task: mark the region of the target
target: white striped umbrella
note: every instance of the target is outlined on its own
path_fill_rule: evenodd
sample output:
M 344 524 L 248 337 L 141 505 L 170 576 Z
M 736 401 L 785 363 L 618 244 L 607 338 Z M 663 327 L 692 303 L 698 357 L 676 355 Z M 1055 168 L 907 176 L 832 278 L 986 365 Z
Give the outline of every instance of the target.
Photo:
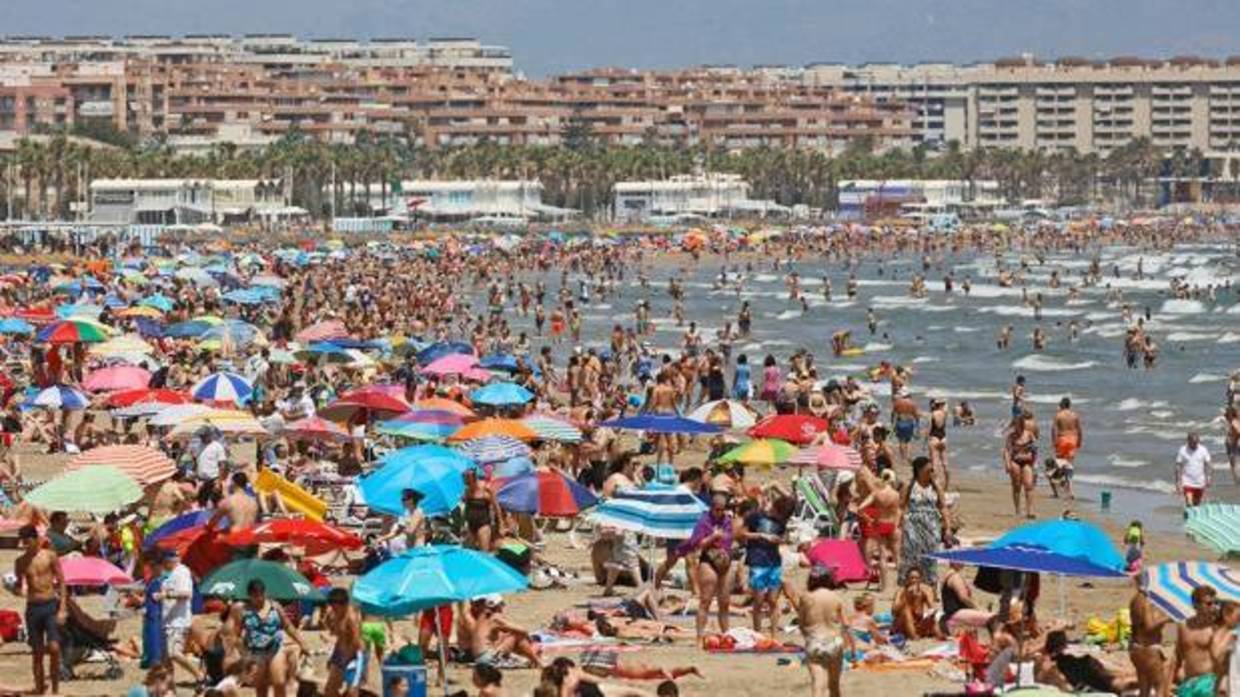
M 1198 561 L 1188 561 L 1164 564 L 1144 569 L 1141 574 L 1141 586 L 1152 602 L 1177 621 L 1184 621 L 1195 613 L 1191 598 L 1194 589 L 1203 586 L 1212 587 L 1220 599 L 1240 602 L 1240 574 L 1223 565 Z
M 456 446 L 461 453 L 478 463 L 493 463 L 505 461 L 518 457 L 529 456 L 531 452 L 529 446 L 517 439 L 505 436 L 487 436 L 481 438 L 464 441 Z
M 522 419 L 522 423 L 535 432 L 540 440 L 568 443 L 577 443 L 581 441 L 583 436 L 581 431 L 569 422 L 555 417 L 542 414 L 533 414 Z
M 217 372 L 202 379 L 192 387 L 191 394 L 195 400 L 206 402 L 229 403 L 240 405 L 245 404 L 251 396 L 253 389 L 250 383 L 243 377 L 235 373 L 225 372 Z
M 139 483 L 144 485 L 156 483 L 172 477 L 176 470 L 175 463 L 160 451 L 148 447 L 135 445 L 111 445 L 90 449 L 74 457 L 65 468 L 70 471 L 94 466 L 107 465 L 115 467 Z
M 586 515 L 596 524 L 664 539 L 688 539 L 703 513 L 708 510 L 708 506 L 685 487 L 651 483 L 644 487 L 618 490 L 613 497 L 602 502 Z
M 1207 545 L 1222 555 L 1240 553 L 1240 505 L 1231 504 L 1210 503 L 1187 509 L 1186 532 L 1197 541 Z

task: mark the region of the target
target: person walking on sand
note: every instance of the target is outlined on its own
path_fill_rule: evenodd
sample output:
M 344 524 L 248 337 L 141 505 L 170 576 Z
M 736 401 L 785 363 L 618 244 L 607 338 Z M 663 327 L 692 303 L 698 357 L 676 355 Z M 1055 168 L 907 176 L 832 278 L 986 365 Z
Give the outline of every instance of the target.
M 1186 444 L 1179 449 L 1176 459 L 1176 487 L 1178 492 L 1182 494 L 1185 507 L 1195 507 L 1203 502 L 1207 490 L 1212 482 L 1212 468 L 1210 453 L 1200 442 L 1199 435 L 1194 432 L 1188 432 L 1186 440 Z
M 49 673 L 52 693 L 59 694 L 60 659 L 59 626 L 67 620 L 67 588 L 57 554 L 51 549 L 42 545 L 34 525 L 26 525 L 19 530 L 18 538 L 25 551 L 16 559 L 14 569 L 16 580 L 13 592 L 26 598 L 24 621 L 27 633 L 27 639 L 32 651 L 32 664 L 35 683 L 34 694 L 46 693 L 46 681 Z M 49 659 L 46 674 L 43 661 L 45 653 Z
M 815 697 L 837 697 L 841 695 L 840 680 L 846 648 L 850 654 L 856 650 L 855 640 L 848 628 L 849 622 L 842 599 L 838 593 L 833 571 L 828 567 L 816 564 L 811 570 L 805 591 L 792 597 L 797 614 L 799 626 L 805 640 L 806 662 L 811 677 L 811 694 Z

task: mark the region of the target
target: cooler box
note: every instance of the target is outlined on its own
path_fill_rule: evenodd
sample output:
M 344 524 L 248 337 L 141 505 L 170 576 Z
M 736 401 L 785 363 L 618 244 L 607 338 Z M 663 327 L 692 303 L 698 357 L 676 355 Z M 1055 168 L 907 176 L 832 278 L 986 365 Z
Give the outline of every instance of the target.
M 427 670 L 425 665 L 413 665 L 384 663 L 381 667 L 382 693 L 384 697 L 392 697 L 390 683 L 393 677 L 403 677 L 407 684 L 409 697 L 427 697 Z

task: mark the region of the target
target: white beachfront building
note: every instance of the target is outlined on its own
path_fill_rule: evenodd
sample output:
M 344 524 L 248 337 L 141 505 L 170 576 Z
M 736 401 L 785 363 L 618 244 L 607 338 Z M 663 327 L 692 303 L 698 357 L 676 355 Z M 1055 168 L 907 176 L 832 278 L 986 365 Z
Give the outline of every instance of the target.
M 537 180 L 408 180 L 400 183 L 400 187 L 369 185 L 366 194 L 372 211 L 400 217 L 438 222 L 524 223 L 534 221 L 560 221 L 576 216 L 578 210 L 548 205 L 542 201 L 543 185 Z
M 749 197 L 749 184 L 738 174 L 712 173 L 693 175 L 678 175 L 665 180 L 617 182 L 614 186 L 614 217 L 619 222 L 673 222 L 677 220 L 697 217 L 756 216 L 781 215 L 789 213 L 790 209 L 769 200 L 754 200 Z
M 141 179 L 100 179 L 90 182 L 90 222 L 99 223 L 153 225 L 185 225 L 238 222 L 259 218 L 272 219 L 305 215 L 305 210 L 290 206 L 286 188 L 279 180 Z
M 896 214 L 917 220 L 927 220 L 935 216 L 950 215 L 969 217 L 984 215 L 1001 206 L 1003 202 L 996 180 L 894 180 L 842 180 L 838 183 L 839 197 L 838 217 L 842 219 L 861 219 Z

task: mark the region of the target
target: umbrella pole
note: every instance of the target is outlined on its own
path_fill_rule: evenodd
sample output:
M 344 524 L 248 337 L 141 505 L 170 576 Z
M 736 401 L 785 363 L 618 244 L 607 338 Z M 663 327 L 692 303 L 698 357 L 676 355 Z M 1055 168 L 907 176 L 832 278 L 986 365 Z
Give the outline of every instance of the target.
M 449 694 L 448 689 L 448 680 L 446 674 L 447 661 L 446 654 L 446 641 L 443 635 L 441 623 L 439 617 L 439 608 L 435 608 L 431 611 L 434 613 L 434 621 L 435 629 L 438 641 L 438 657 L 440 673 L 440 679 L 442 684 L 445 697 Z

